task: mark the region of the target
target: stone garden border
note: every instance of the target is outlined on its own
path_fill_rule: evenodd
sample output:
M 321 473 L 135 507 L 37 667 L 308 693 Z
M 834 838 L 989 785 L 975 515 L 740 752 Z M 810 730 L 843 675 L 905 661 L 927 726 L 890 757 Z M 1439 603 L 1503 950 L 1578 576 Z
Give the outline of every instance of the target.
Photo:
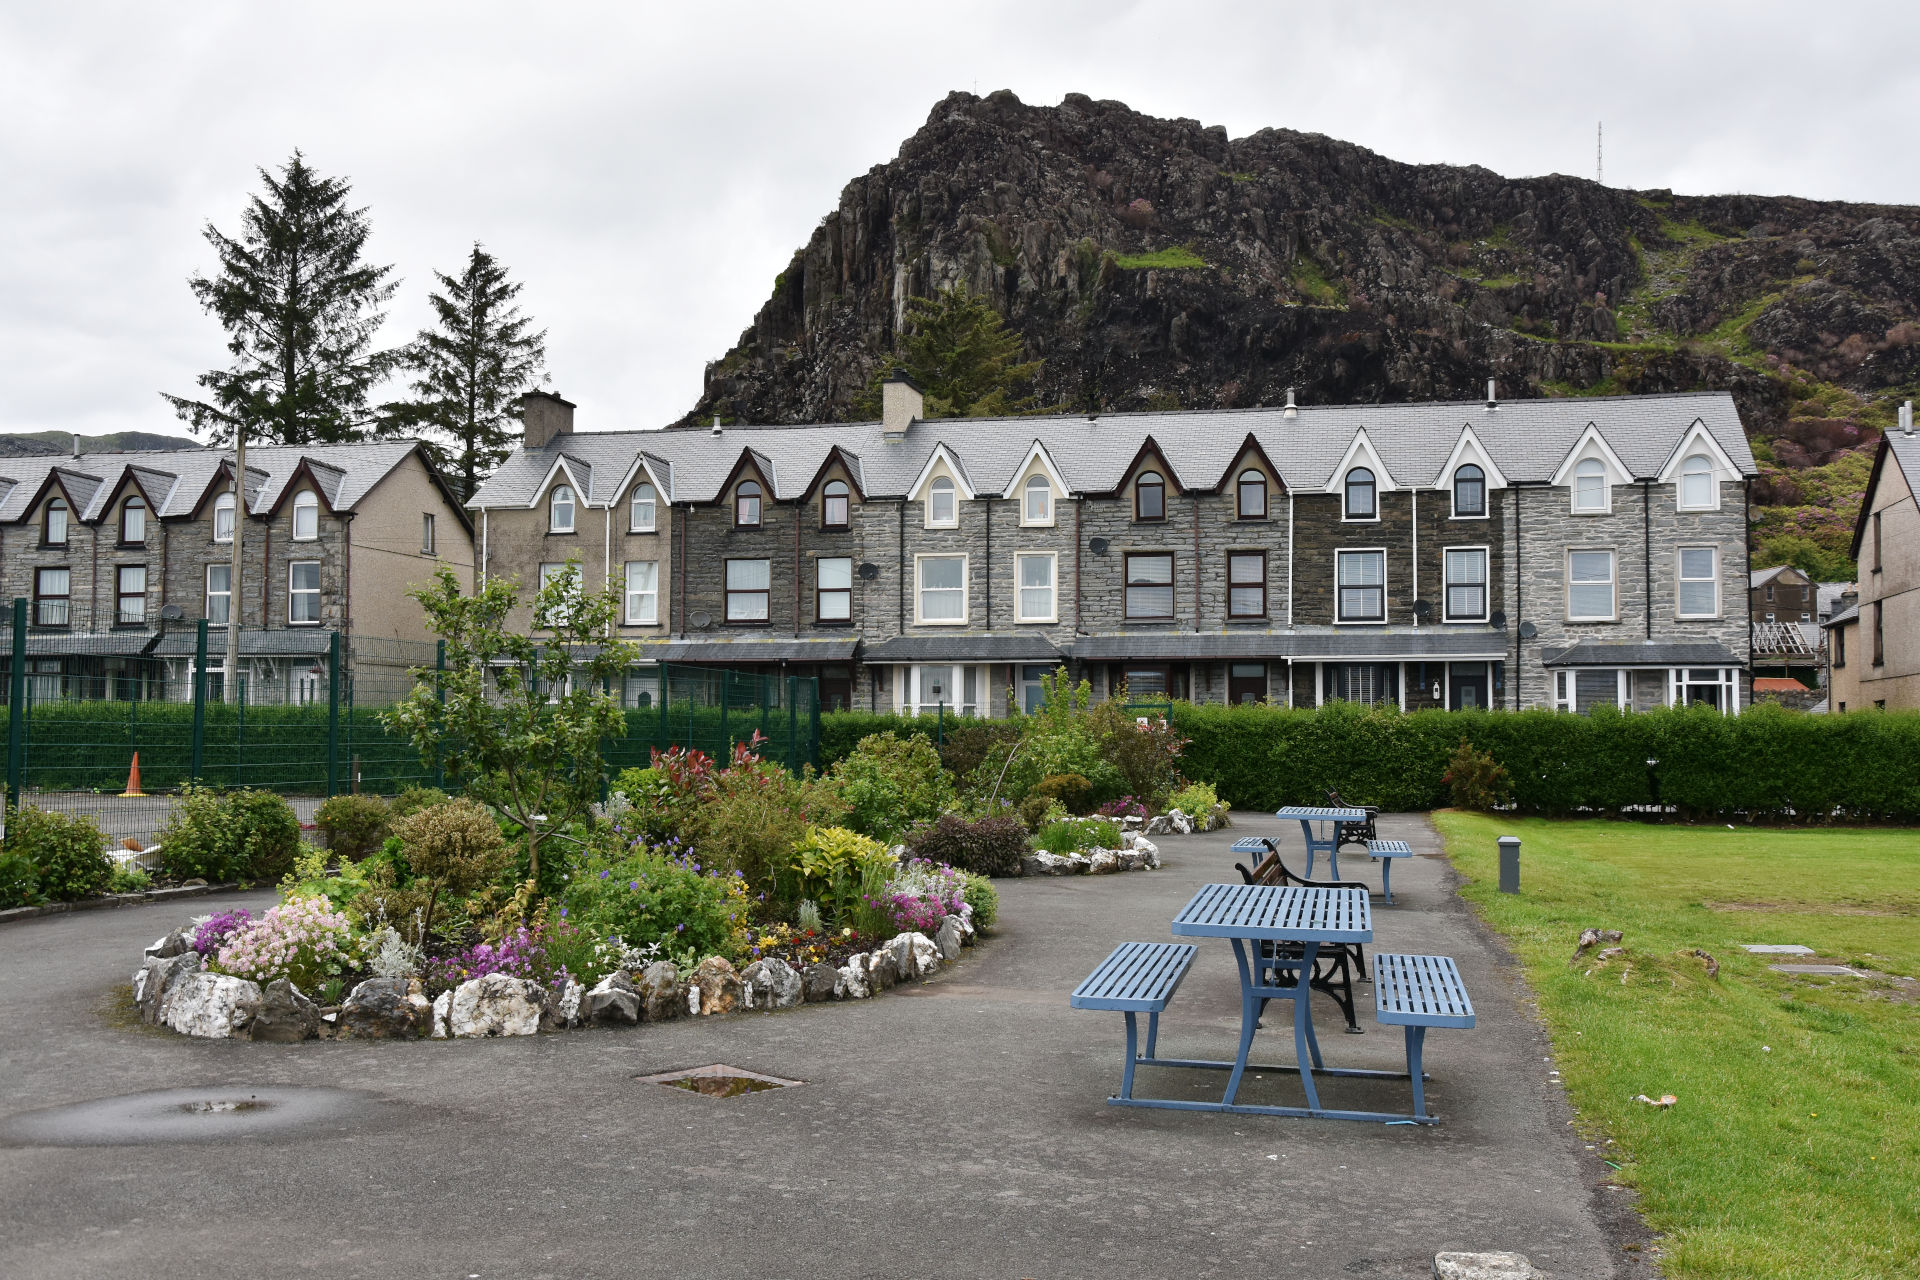
M 1190 817 L 1178 809 L 1148 818 L 1130 816 L 1121 820 L 1122 831 L 1119 849 L 1097 848 L 1083 853 L 1061 856 L 1042 851 L 1024 855 L 1021 860 L 1021 874 L 1028 876 L 1094 875 L 1137 870 L 1156 870 L 1161 866 L 1158 846 L 1148 839 L 1149 835 L 1172 834 L 1182 835 L 1229 826 L 1226 806 L 1222 805 L 1206 814 Z
M 977 937 L 968 914 L 944 916 L 934 936 L 906 932 L 838 967 L 819 961 L 801 972 L 779 958 L 758 959 L 739 972 L 725 958 L 709 957 L 684 978 L 672 962 L 655 962 L 636 974 L 618 970 L 590 990 L 575 982 L 558 995 L 531 980 L 496 973 L 468 981 L 430 1002 L 419 979 L 368 979 L 356 985 L 341 1006 L 320 1008 L 283 977 L 266 984 L 207 971 L 184 929 L 152 943 L 131 982 L 142 1022 L 199 1038 L 295 1043 L 311 1039 L 463 1039 L 526 1035 L 598 1025 L 623 1025 L 872 997 L 908 980 L 924 979 L 955 960 Z
M 151 889 L 134 893 L 104 895 L 65 902 L 58 902 L 0 910 L 0 924 L 64 913 L 135 906 L 201 896 L 214 893 L 262 887 L 236 882 L 209 884 L 204 882 Z

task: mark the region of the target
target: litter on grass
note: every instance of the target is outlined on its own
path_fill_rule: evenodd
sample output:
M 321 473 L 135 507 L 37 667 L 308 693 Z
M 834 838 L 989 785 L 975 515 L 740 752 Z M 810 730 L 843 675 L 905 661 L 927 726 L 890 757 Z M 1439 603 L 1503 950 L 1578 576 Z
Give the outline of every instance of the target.
M 1672 1094 L 1664 1094 L 1658 1099 L 1651 1098 L 1644 1094 L 1634 1095 L 1631 1100 L 1647 1104 L 1659 1108 L 1670 1108 L 1677 1103 L 1677 1096 Z

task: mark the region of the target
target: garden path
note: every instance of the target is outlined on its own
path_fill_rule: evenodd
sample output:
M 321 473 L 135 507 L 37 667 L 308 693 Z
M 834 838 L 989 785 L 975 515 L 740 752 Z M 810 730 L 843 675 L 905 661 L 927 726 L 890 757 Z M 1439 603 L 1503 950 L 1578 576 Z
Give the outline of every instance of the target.
M 1236 835 L 1275 831 L 1271 818 L 1236 814 L 1237 829 L 1163 841 L 1164 870 L 1096 878 L 1003 881 L 1000 933 L 937 981 L 857 1004 L 521 1040 L 280 1045 L 195 1041 L 128 1025 L 122 993 L 140 946 L 177 921 L 178 905 L 55 916 L 0 928 L 0 1114 L 150 1089 L 195 1086 L 215 1096 L 249 1085 L 321 1085 L 366 1092 L 369 1107 L 303 1133 L 213 1145 L 15 1148 L 0 1154 L 0 1275 L 362 1276 L 999 1277 L 1423 1276 L 1436 1249 L 1517 1249 L 1560 1278 L 1643 1275 L 1624 1193 L 1596 1190 L 1607 1169 L 1580 1145 L 1514 968 L 1456 899 L 1444 860 L 1416 856 L 1395 869 L 1396 907 L 1376 906 L 1377 947 L 1454 954 L 1477 1003 L 1480 1027 L 1429 1038 L 1430 1101 L 1445 1123 L 1424 1128 L 1107 1108 L 1122 1054 L 1119 1017 L 1069 1011 L 1066 994 L 1119 940 L 1168 938 L 1167 922 L 1199 883 L 1235 878 L 1226 846 Z M 1162 1053 L 1231 1057 L 1239 1000 L 1231 955 L 1223 943 L 1203 950 L 1163 1026 Z M 633 1081 L 638 1075 L 717 1062 L 807 1081 L 806 1086 L 721 1101 Z M 1392 1067 L 1400 1037 L 1371 1023 L 1369 989 L 1364 1037 L 1344 1036 L 1330 1001 L 1314 1001 L 1323 1046 L 1336 1061 Z M 1329 1105 L 1405 1106 L 1391 1083 L 1324 1081 Z M 1439 842 L 1423 817 L 1385 817 L 1382 833 L 1436 854 Z M 1242 1096 L 1284 1098 L 1297 1083 L 1249 1080 Z M 1153 1072 L 1143 1088 L 1186 1089 L 1181 1073 Z M 1342 868 L 1377 883 L 1378 869 L 1359 856 Z

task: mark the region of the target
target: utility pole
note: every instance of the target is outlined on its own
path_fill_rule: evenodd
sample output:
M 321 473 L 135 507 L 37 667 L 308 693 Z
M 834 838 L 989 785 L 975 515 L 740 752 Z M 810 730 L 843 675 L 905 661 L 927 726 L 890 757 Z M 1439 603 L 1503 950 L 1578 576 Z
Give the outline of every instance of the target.
M 236 704 L 239 696 L 239 657 L 240 613 L 243 597 L 241 589 L 245 503 L 244 485 L 246 472 L 244 422 L 238 422 L 235 429 L 236 459 L 233 487 L 234 500 L 232 536 L 232 551 L 228 600 L 229 610 L 223 691 L 223 701 L 230 705 Z
M 1603 136 L 1604 122 L 1597 122 L 1596 133 L 1596 182 L 1604 186 Z

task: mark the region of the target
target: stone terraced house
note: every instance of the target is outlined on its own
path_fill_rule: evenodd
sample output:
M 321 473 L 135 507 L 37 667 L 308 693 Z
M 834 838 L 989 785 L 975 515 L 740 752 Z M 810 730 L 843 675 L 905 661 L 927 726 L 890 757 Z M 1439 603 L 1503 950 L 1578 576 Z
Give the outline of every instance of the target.
M 0 458 L 0 585 L 7 599 L 28 599 L 30 693 L 37 701 L 58 697 L 188 697 L 198 620 L 209 621 L 209 697 L 219 698 L 225 676 L 225 628 L 235 607 L 241 624 L 241 671 L 251 703 L 325 700 L 331 632 L 367 665 L 399 665 L 419 659 L 418 645 L 429 642 L 420 608 L 405 592 L 449 564 L 471 588 L 474 546 L 467 515 L 416 441 L 254 447 L 248 449 L 239 590 L 232 583 L 234 453 L 215 449 Z
M 1731 398 L 1723 393 L 1496 402 L 1358 405 L 926 421 L 919 390 L 899 377 L 885 385 L 883 422 L 574 433 L 572 404 L 541 392 L 527 396 L 527 441 L 472 498 L 482 577 L 509 575 L 530 586 L 576 561 L 592 587 L 620 587 L 626 635 L 643 643 L 647 663 L 711 664 L 820 678 L 824 706 L 997 714 L 1038 700 L 1040 675 L 1062 663 L 1104 697 L 1124 683 L 1131 697 L 1315 705 L 1334 699 L 1423 707 L 1651 705 L 1701 700 L 1735 712 L 1748 702 L 1747 484 L 1757 471 Z M 629 700 L 644 703 L 658 686 L 644 666 L 629 679 Z

